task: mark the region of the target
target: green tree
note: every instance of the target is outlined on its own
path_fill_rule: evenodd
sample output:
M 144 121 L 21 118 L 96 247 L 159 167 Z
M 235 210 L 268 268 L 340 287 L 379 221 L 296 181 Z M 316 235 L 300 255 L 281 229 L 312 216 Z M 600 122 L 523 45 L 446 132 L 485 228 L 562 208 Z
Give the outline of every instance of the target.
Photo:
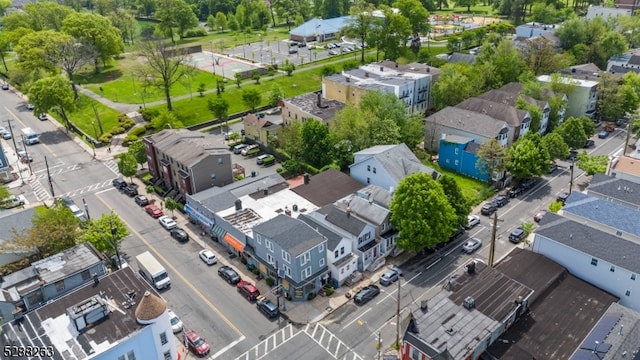
M 212 99 L 208 99 L 208 109 L 213 113 L 214 117 L 223 122 L 226 122 L 228 114 L 229 104 L 227 100 L 221 96 L 217 96 Z
M 211 14 L 209 14 L 207 18 L 206 24 L 209 29 L 210 32 L 212 32 L 216 30 L 217 28 L 215 21 L 216 18 Z
M 6 204 L 6 202 L 10 199 L 8 199 L 11 195 L 11 194 L 7 188 L 2 184 L 0 184 L 0 206 L 2 206 Z
M 240 88 L 243 77 L 242 73 L 238 72 L 234 74 L 234 77 L 238 88 Z
M 389 9 L 384 11 L 385 21 L 382 26 L 381 40 L 379 44 L 380 48 L 384 51 L 385 55 L 388 59 L 395 60 L 403 55 L 406 45 L 407 38 L 411 35 L 411 24 L 407 18 L 400 14 L 395 13 Z
M 291 123 L 284 125 L 280 130 L 278 134 L 278 142 L 281 149 L 293 159 L 300 159 L 302 156 L 303 145 L 302 138 L 302 123 L 298 121 L 295 121 Z
M 555 33 L 559 37 L 561 46 L 566 50 L 571 49 L 574 45 L 586 43 L 587 37 L 587 30 L 585 22 L 581 19 L 577 17 L 575 17 L 565 21 L 562 26 L 557 29 Z
M 549 155 L 547 151 L 543 146 L 539 146 L 532 140 L 526 137 L 518 139 L 507 151 L 506 162 L 506 167 L 513 176 L 518 179 L 523 179 L 544 174 L 547 170 L 549 165 Z
M 71 81 L 71 88 L 74 94 L 74 100 L 77 101 L 79 96 L 75 81 L 73 81 L 76 71 L 92 61 L 96 56 L 96 49 L 90 44 L 76 41 L 75 39 L 69 36 L 64 42 L 60 43 L 54 52 L 54 57 L 56 60 L 58 65 L 64 72 Z
M 531 10 L 531 14 L 534 21 L 544 24 L 553 24 L 557 23 L 558 19 L 558 12 L 554 5 L 543 2 L 539 2 L 532 5 Z
M 315 167 L 320 168 L 331 163 L 331 155 L 332 145 L 330 140 L 328 127 L 322 123 L 314 119 L 309 119 L 302 124 L 301 133 L 301 137 L 303 145 L 301 154 L 304 160 Z
M 440 183 L 432 179 L 430 175 L 426 173 L 418 172 L 405 177 L 398 185 L 390 204 L 391 216 L 391 221 L 395 229 L 399 230 L 399 237 L 397 241 L 397 246 L 402 249 L 416 252 L 426 248 L 430 249 L 434 248 L 439 244 L 446 241 L 456 228 L 454 224 L 458 223 L 458 217 L 455 210 L 451 205 Z
M 494 76 L 497 80 L 499 86 L 512 82 L 517 82 L 519 77 L 524 70 L 525 66 L 521 53 L 513 44 L 511 40 L 504 38 L 493 48 L 486 41 L 483 46 L 482 50 L 475 60 L 479 64 L 490 63 L 494 69 Z
M 172 216 L 174 216 L 174 212 L 178 207 L 178 202 L 176 202 L 173 198 L 169 197 L 168 196 L 165 200 L 165 206 L 167 210 L 171 211 Z
M 123 153 L 118 156 L 118 161 L 117 163 L 119 172 L 124 176 L 129 177 L 132 182 L 132 178 L 136 173 L 138 164 L 135 157 L 129 153 Z
M 225 14 L 221 12 L 217 12 L 216 15 L 214 24 L 216 29 L 220 31 L 225 31 L 228 27 L 228 20 Z
M 578 160 L 576 165 L 581 169 L 589 176 L 591 176 L 597 173 L 604 174 L 606 171 L 609 160 L 608 155 L 588 155 L 585 150 L 578 154 Z
M 165 97 L 167 110 L 173 110 L 171 98 L 171 87 L 187 74 L 189 69 L 185 64 L 187 57 L 185 52 L 177 49 L 171 48 L 167 42 L 163 40 L 150 40 L 142 43 L 141 50 L 141 54 L 146 60 L 146 67 L 142 67 L 140 71 L 145 78 L 151 78 L 158 79 L 155 85 L 163 90 Z
M 471 13 L 470 8 L 478 3 L 478 0 L 456 0 L 455 2 L 456 6 L 466 6 L 467 8 L 467 13 Z
M 637 91 L 632 77 L 627 77 L 627 84 L 623 77 L 623 82 L 620 82 L 618 76 L 604 72 L 600 75 L 598 87 L 597 112 L 604 120 L 614 121 L 626 115 L 627 112 L 634 112 L 640 104 L 640 98 Z
M 371 15 L 374 8 L 371 4 L 361 2 L 354 5 L 351 9 L 351 13 L 352 17 L 342 31 L 345 35 L 359 40 L 361 44 L 366 43 L 371 32 L 374 28 L 374 17 Z M 364 58 L 365 50 L 364 45 L 360 51 L 361 63 L 365 62 Z
M 532 72 L 537 75 L 553 73 L 568 67 L 572 64 L 571 56 L 569 56 L 565 53 L 559 53 L 557 50 L 555 45 L 545 38 L 540 37 L 536 38 L 528 39 L 526 48 L 522 52 L 522 56 L 525 66 Z
M 589 138 L 595 134 L 595 125 L 593 121 L 589 118 L 585 116 L 579 116 L 581 117 L 577 118 L 578 121 L 582 127 L 587 138 Z
M 69 81 L 59 76 L 53 76 L 40 79 L 36 81 L 29 87 L 28 95 L 29 101 L 35 106 L 34 113 L 40 113 L 57 112 L 64 120 L 69 131 L 71 123 L 67 116 L 67 112 L 73 111 L 75 107 L 74 98 L 74 94 L 69 85 Z
M 398 0 L 392 5 L 399 10 L 401 15 L 405 17 L 410 23 L 412 34 L 419 37 L 419 34 L 427 33 L 430 29 L 429 17 L 429 13 L 420 0 Z M 468 0 L 472 2 L 476 0 Z
M 275 107 L 284 99 L 284 93 L 281 87 L 277 85 L 273 85 L 270 90 L 268 94 L 268 102 L 270 106 Z
M 10 0 L 0 0 L 0 16 L 2 16 L 6 15 L 6 9 L 10 7 L 12 3 L 12 1 Z
M 102 60 L 103 64 L 113 56 L 121 53 L 123 49 L 123 45 L 120 30 L 113 26 L 109 20 L 105 17 L 97 14 L 85 13 L 73 13 L 64 18 L 62 31 L 74 37 L 75 39 L 91 46 L 96 50 L 96 56 L 94 59 L 95 72 L 99 73 L 98 61 Z
M 152 16 L 156 9 L 157 1 L 155 0 L 136 0 L 136 4 L 138 7 L 138 14 L 141 15 L 148 17 Z
M 541 142 L 542 146 L 545 147 L 548 153 L 551 160 L 560 159 L 565 159 L 569 153 L 569 148 L 560 134 L 556 132 L 551 132 L 542 137 Z
M 134 16 L 130 13 L 122 8 L 118 8 L 111 12 L 108 17 L 114 26 L 119 29 L 122 37 L 122 42 L 128 42 L 133 45 L 134 39 L 139 26 Z
M 0 60 L 5 68 L 5 72 L 8 72 L 8 68 L 6 62 L 6 58 L 5 53 L 9 51 L 11 48 L 12 42 L 11 44 L 10 38 L 7 32 L 0 32 Z
M 141 168 L 144 168 L 144 165 L 147 161 L 146 150 L 144 144 L 141 140 L 138 140 L 133 142 L 129 144 L 127 152 L 131 154 L 135 159 L 137 163 L 141 165 Z
M 158 131 L 169 128 L 174 129 L 178 129 L 184 127 L 181 121 L 177 117 L 174 112 L 165 109 L 158 114 L 158 116 L 154 117 L 151 121 L 151 125 Z
M 588 138 L 584 130 L 584 128 L 581 122 L 578 118 L 571 117 L 566 120 L 558 127 L 553 131 L 560 135 L 563 139 L 570 149 L 580 149 L 585 143 Z
M 468 222 L 467 216 L 468 216 L 471 210 L 469 202 L 465 197 L 456 181 L 453 177 L 446 175 L 442 175 L 437 180 L 441 185 L 450 205 L 452 206 L 457 216 L 457 225 L 462 226 L 466 226 Z
M 183 0 L 161 0 L 157 2 L 157 9 L 154 16 L 160 21 L 158 27 L 162 33 L 169 37 L 175 45 L 174 30 L 176 28 L 180 39 L 183 39 L 185 31 L 198 25 L 198 20 L 195 14 L 189 5 Z
M 254 88 L 250 88 L 242 91 L 241 97 L 245 105 L 251 109 L 251 112 L 255 112 L 255 109 L 258 107 L 262 100 L 262 95 L 259 90 Z
M 492 178 L 497 174 L 505 170 L 505 162 L 506 152 L 505 148 L 501 146 L 495 138 L 492 138 L 481 144 L 477 152 L 478 159 L 476 163 L 476 168 L 482 173 Z
M 38 68 L 45 70 L 53 74 L 55 71 L 58 60 L 56 54 L 58 50 L 63 44 L 72 39 L 71 36 L 50 30 L 42 30 L 44 31 L 32 32 L 27 34 L 20 38 L 19 42 L 15 45 L 15 50 L 19 58 L 19 66 L 24 69 L 31 70 Z
M 100 253 L 107 254 L 114 254 L 116 249 L 120 249 L 122 243 L 126 237 L 130 235 L 127 227 L 116 213 L 102 214 L 100 217 L 89 220 L 78 236 L 81 242 L 90 242 Z

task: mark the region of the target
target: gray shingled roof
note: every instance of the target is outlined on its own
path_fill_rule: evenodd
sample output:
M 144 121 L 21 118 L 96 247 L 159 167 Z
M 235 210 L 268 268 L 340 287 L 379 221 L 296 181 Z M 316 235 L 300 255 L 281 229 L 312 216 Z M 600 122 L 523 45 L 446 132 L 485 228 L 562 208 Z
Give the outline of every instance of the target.
M 348 205 L 352 213 L 366 220 L 375 225 L 379 225 L 385 222 L 391 211 L 383 207 L 358 196 L 353 196 L 350 201 Z
M 375 203 L 388 209 L 390 205 L 392 194 L 389 190 L 383 188 L 376 185 L 371 184 L 361 189 L 356 192 L 357 195 L 366 199 L 371 200 Z
M 332 224 L 337 226 L 346 231 L 350 234 L 356 236 L 360 235 L 362 231 L 365 227 L 366 223 L 358 219 L 354 216 L 347 216 L 347 213 L 341 210 L 334 205 L 330 204 L 318 210 L 322 214 L 326 215 L 326 220 Z
M 587 194 L 595 196 L 614 199 L 621 203 L 629 204 L 629 206 L 640 206 L 640 184 L 630 181 L 602 174 L 594 174 L 587 189 Z
M 4 224 L 0 228 L 0 243 L 13 237 L 12 231 L 10 230 L 14 229 L 20 232 L 29 228 L 33 227 L 32 221 L 36 207 L 28 208 L 15 212 L 5 212 L 4 216 L 0 217 L 0 223 Z
M 371 147 L 354 153 L 354 164 L 364 161 L 372 156 L 377 160 L 395 182 L 398 183 L 406 176 L 417 172 L 423 172 L 433 176 L 436 172 L 436 179 L 440 175 L 433 169 L 424 165 L 406 145 L 406 143 L 391 145 L 380 145 Z
M 485 114 L 496 119 L 505 121 L 513 127 L 517 127 L 521 126 L 523 118 L 525 118 L 527 111 L 517 109 L 513 106 L 501 103 L 499 103 L 479 98 L 470 98 L 455 106 L 458 108 L 467 110 L 481 114 Z
M 501 130 L 508 125 L 506 122 L 481 113 L 471 111 L 456 107 L 445 107 L 445 108 L 429 116 L 425 120 L 427 123 L 441 125 L 449 128 L 462 130 L 488 138 L 493 138 L 497 137 Z
M 572 192 L 565 205 L 562 209 L 564 213 L 568 213 L 583 219 L 587 219 L 591 222 L 598 223 L 608 226 L 626 233 L 634 234 L 636 236 L 640 236 L 640 222 L 637 220 L 640 219 L 640 211 L 636 208 L 632 208 L 594 196 L 589 196 L 579 192 Z
M 203 159 L 211 155 L 230 155 L 227 148 L 216 147 L 213 137 L 205 134 L 184 129 L 166 129 L 147 137 L 158 151 L 167 154 L 177 161 L 186 166 L 193 166 Z
M 274 241 L 284 250 L 288 252 L 295 257 L 322 243 L 327 241 L 327 238 L 304 222 L 289 216 L 280 214 L 274 218 L 253 227 L 253 232 L 263 235 Z
M 305 214 L 300 214 L 297 219 L 304 222 L 321 234 L 327 239 L 327 249 L 333 251 L 339 244 L 343 237 L 335 232 L 330 228 L 321 223 L 315 219 Z
M 537 106 L 542 109 L 546 106 L 547 102 L 543 101 L 537 100 L 529 96 L 522 94 L 519 92 L 515 92 L 504 90 L 501 88 L 488 91 L 477 97 L 479 98 L 487 100 L 512 106 L 516 107 L 518 98 L 521 98 L 530 104 Z
M 536 234 L 540 235 L 564 245 L 628 270 L 634 273 L 640 273 L 640 262 L 637 261 L 637 257 L 629 254 L 640 254 L 640 244 L 636 243 L 596 229 L 589 226 L 552 213 L 547 213 L 541 222 L 541 226 L 536 230 Z
M 311 176 L 308 184 L 301 184 L 291 189 L 292 191 L 319 207 L 332 203 L 364 187 L 365 186 L 346 174 L 334 169 L 328 169 L 321 173 Z

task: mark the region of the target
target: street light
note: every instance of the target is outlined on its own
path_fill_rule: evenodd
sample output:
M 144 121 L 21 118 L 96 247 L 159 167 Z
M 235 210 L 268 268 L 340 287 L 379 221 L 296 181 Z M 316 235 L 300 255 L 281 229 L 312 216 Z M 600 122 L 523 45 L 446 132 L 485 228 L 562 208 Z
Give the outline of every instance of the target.
M 85 212 L 87 216 L 87 219 L 90 220 L 89 206 L 88 205 L 85 199 L 86 198 L 82 198 L 83 204 L 84 204 Z
M 381 356 L 382 340 L 380 331 L 378 331 L 377 334 L 377 340 L 375 344 L 375 347 L 377 351 L 377 359 L 380 360 Z M 367 323 L 361 320 L 358 320 L 357 323 L 359 326 L 363 326 L 367 328 L 372 334 L 375 334 L 375 331 L 370 328 L 367 324 Z
M 576 156 L 572 156 L 571 160 L 570 171 L 570 181 L 569 194 L 571 194 L 573 186 L 574 178 L 575 157 Z
M 95 148 L 96 148 L 97 134 L 96 130 L 95 123 L 93 120 L 91 123 L 93 128 L 94 134 L 94 138 L 92 142 L 93 157 L 95 158 L 96 157 Z
M 214 50 L 213 41 L 210 41 L 211 49 L 212 62 L 213 70 L 213 74 L 215 77 L 216 73 L 215 68 L 215 63 Z
M 120 269 L 121 265 L 121 261 L 117 244 L 116 235 L 118 228 L 113 224 L 113 220 L 110 220 L 112 240 L 112 245 L 114 248 L 116 255 L 116 263 L 117 269 Z
M 24 135 L 21 135 L 22 141 L 23 147 L 24 145 L 25 157 L 26 161 L 28 165 L 30 175 L 32 175 L 31 160 L 30 162 L 29 155 L 27 149 L 27 148 L 25 145 L 25 139 Z

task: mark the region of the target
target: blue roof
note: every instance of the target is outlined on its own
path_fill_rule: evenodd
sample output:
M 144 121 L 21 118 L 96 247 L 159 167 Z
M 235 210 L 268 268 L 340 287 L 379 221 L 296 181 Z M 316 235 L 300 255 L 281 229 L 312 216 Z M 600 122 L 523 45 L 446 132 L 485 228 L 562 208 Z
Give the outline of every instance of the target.
M 297 27 L 290 31 L 290 35 L 296 35 L 306 37 L 322 34 L 328 34 L 339 33 L 342 28 L 346 26 L 352 17 L 350 16 L 344 16 L 330 19 L 322 19 L 314 18 Z
M 591 196 L 586 195 L 580 192 L 572 192 L 563 208 L 563 212 L 572 214 L 616 229 L 636 236 L 640 236 L 640 224 L 637 220 L 640 216 L 640 211 L 611 201 Z

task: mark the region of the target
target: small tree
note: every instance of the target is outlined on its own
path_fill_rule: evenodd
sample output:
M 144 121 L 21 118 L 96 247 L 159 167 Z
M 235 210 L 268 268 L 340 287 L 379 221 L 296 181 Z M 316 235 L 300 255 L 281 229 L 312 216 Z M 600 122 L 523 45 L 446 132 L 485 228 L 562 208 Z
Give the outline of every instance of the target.
M 208 109 L 211 111 L 215 118 L 219 119 L 221 121 L 226 121 L 228 114 L 229 104 L 227 100 L 220 96 L 216 96 L 212 99 L 208 99 Z
M 144 165 L 147 161 L 146 151 L 145 148 L 144 143 L 140 140 L 130 143 L 127 152 L 131 154 L 136 160 L 137 163 L 140 164 L 142 169 L 144 168 Z
M 254 80 L 258 85 L 260 82 L 260 75 L 258 71 L 256 70 L 252 70 L 251 72 L 251 76 L 252 80 Z
M 171 211 L 172 217 L 174 214 L 174 209 L 175 211 L 178 207 L 178 204 L 173 198 L 169 197 L 168 196 L 165 200 L 165 206 L 167 210 Z
M 242 73 L 238 72 L 234 74 L 235 79 L 238 89 L 241 85 L 241 83 L 243 79 L 243 77 Z
M 256 107 L 259 105 L 262 100 L 262 96 L 261 93 L 256 89 L 252 88 L 250 89 L 246 89 L 242 91 L 242 100 L 245 104 L 245 105 L 251 109 L 251 112 L 255 112 Z
M 119 155 L 118 158 L 118 164 L 117 162 L 119 172 L 124 176 L 129 177 L 132 182 L 132 178 L 136 173 L 138 164 L 135 157 L 131 154 L 127 152 Z
M 112 253 L 117 252 L 123 240 L 130 234 L 126 226 L 117 214 L 113 213 L 101 215 L 99 218 L 92 218 L 83 229 L 79 237 L 81 241 L 91 243 L 100 253 Z

